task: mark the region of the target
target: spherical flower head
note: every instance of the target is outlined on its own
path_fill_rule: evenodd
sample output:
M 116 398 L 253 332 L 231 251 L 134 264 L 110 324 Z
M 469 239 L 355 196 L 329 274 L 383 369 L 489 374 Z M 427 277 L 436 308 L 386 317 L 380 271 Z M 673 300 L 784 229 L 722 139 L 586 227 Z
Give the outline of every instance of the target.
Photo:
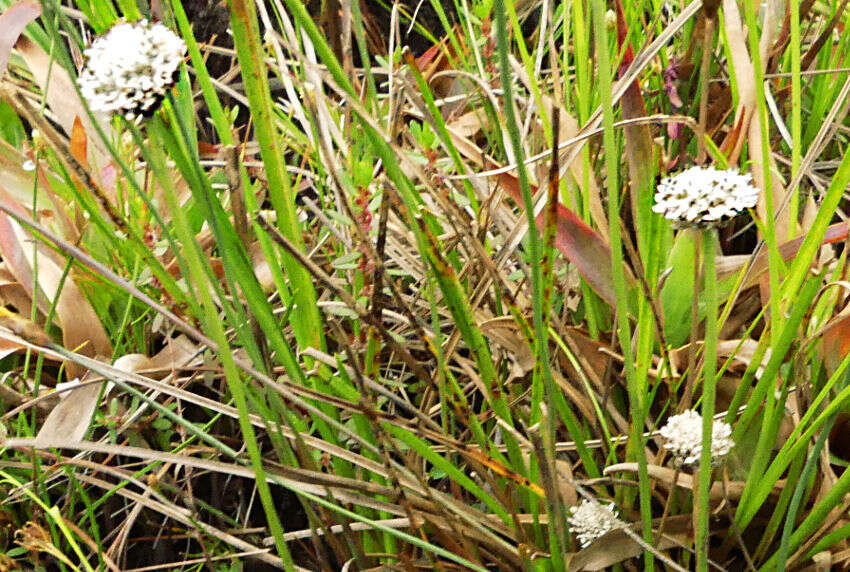
M 570 532 L 575 535 L 582 547 L 585 548 L 597 539 L 614 529 L 626 526 L 617 516 L 614 503 L 606 505 L 583 499 L 580 504 L 569 508 L 570 514 L 567 520 Z
M 695 166 L 663 180 L 658 185 L 652 210 L 663 215 L 678 228 L 696 227 L 701 228 L 720 226 L 744 210 L 755 206 L 758 200 L 759 190 L 752 183 L 751 174 L 742 174 L 733 169 L 719 170 L 712 166 L 706 167 Z
M 670 417 L 665 426 L 660 429 L 659 433 L 665 439 L 664 448 L 671 452 L 678 466 L 694 465 L 699 463 L 702 450 L 702 429 L 703 417 L 695 411 L 689 410 L 681 414 Z M 731 426 L 724 422 L 714 420 L 712 426 L 711 452 L 712 464 L 719 464 L 735 445 L 731 438 L 732 430 Z
M 168 90 L 174 83 L 179 66 L 186 52 L 186 46 L 182 39 L 162 24 L 141 20 L 135 23 L 121 22 L 112 27 L 106 34 L 96 39 L 85 51 L 87 63 L 78 80 L 82 95 L 93 110 L 123 114 L 130 122 L 140 115 L 149 116 L 155 111 Z

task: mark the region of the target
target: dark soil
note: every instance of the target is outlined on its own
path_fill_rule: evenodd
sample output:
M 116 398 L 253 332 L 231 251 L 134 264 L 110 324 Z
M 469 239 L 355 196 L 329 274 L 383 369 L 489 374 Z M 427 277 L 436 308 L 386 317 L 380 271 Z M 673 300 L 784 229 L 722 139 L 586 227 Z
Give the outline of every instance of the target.
M 214 37 L 216 44 L 225 47 L 232 47 L 232 42 L 227 32 L 229 24 L 229 11 L 225 3 L 218 0 L 183 0 L 183 6 L 189 19 L 193 24 L 196 39 L 200 42 L 208 42 Z M 368 29 L 370 25 L 382 39 L 389 36 L 390 12 L 382 3 L 372 0 L 361 0 L 360 7 Z M 309 0 L 305 3 L 330 42 L 334 44 L 333 19 L 322 11 L 323 4 L 328 8 L 337 0 Z M 440 20 L 429 0 L 424 0 L 416 13 L 416 22 L 431 32 L 434 37 L 441 38 L 443 34 Z M 408 34 L 404 34 L 409 27 L 409 22 L 402 22 L 402 42 L 408 46 L 415 55 L 419 55 L 431 47 L 431 41 L 414 29 Z M 450 0 L 441 0 L 449 20 L 454 20 L 454 3 Z M 417 10 L 418 0 L 409 2 L 410 13 Z M 380 55 L 386 52 L 385 44 Z M 220 71 L 224 73 L 228 68 L 226 67 Z M 380 48 L 373 44 L 369 47 Z M 219 56 L 219 60 L 228 60 Z

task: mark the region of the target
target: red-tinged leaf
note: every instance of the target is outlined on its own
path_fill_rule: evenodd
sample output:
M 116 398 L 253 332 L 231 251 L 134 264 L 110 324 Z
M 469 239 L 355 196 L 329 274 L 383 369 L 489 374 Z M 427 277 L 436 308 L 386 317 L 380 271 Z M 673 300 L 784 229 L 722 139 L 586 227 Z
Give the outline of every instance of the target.
M 79 116 L 75 116 L 70 137 L 70 151 L 73 157 L 79 161 L 84 167 L 88 168 L 87 145 L 87 138 L 85 130 Z
M 417 69 L 422 73 L 424 73 L 440 54 L 442 46 L 441 44 L 435 44 L 415 60 Z
M 204 141 L 198 141 L 198 147 L 199 155 L 205 159 L 216 158 L 221 150 L 221 145 L 216 144 L 212 144 Z
M 452 94 L 452 88 L 457 84 L 455 76 L 442 76 L 432 80 L 435 74 L 452 69 L 452 61 L 457 55 L 455 50 L 446 37 L 438 43 L 429 48 L 424 54 L 408 65 L 418 70 L 429 84 L 434 97 L 439 98 Z M 461 50 L 466 49 L 461 40 Z M 408 53 L 409 60 L 413 60 L 413 56 Z M 460 39 L 464 34 L 459 34 Z M 444 109 L 444 114 L 448 110 Z
M 35 0 L 25 0 L 11 6 L 0 15 L 0 77 L 4 74 L 7 68 L 12 49 L 27 25 L 41 14 L 41 7 L 39 2 Z
M 621 52 L 628 35 L 628 29 L 625 21 L 624 10 L 621 0 L 615 1 L 616 15 L 616 23 L 618 47 Z M 624 73 L 634 60 L 634 52 L 631 45 L 627 45 L 623 54 L 619 69 L 620 74 Z M 637 80 L 633 83 L 637 86 Z
M 581 274 L 602 299 L 613 305 L 617 304 L 610 264 L 611 254 L 609 247 L 596 232 L 572 211 L 559 204 L 557 214 L 555 245 L 569 260 L 575 264 Z M 543 228 L 542 212 L 537 219 L 538 228 Z
M 610 262 L 611 258 L 610 248 L 602 236 L 590 227 L 572 211 L 559 204 L 557 212 L 555 246 L 569 261 L 573 263 L 587 282 L 602 299 L 612 305 L 616 305 L 616 299 Z M 497 176 L 501 186 L 518 205 L 523 206 L 522 196 L 517 179 L 508 173 L 503 173 Z M 542 232 L 544 222 L 542 214 L 536 218 L 538 229 Z M 633 280 L 631 273 L 627 269 L 627 278 Z
M 628 164 L 631 191 L 630 195 L 632 211 L 637 217 L 639 200 L 638 192 L 646 192 L 650 190 L 654 175 L 653 162 L 653 153 L 654 145 L 649 126 L 644 123 L 624 126 L 625 144 L 625 152 Z M 647 116 L 646 108 L 639 84 L 636 78 L 627 88 L 620 101 L 623 115 L 623 119 L 633 119 Z M 628 33 L 623 7 L 622 0 L 616 0 L 615 5 L 616 9 L 618 46 L 623 55 L 619 73 L 623 74 L 635 58 L 631 44 L 624 47 Z

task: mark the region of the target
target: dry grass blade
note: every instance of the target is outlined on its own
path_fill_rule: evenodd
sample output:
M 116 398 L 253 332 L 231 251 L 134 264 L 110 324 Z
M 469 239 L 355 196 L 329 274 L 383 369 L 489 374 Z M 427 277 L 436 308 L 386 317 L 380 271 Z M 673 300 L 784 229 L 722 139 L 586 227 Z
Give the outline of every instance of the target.
M 40 5 L 24 0 L 0 15 L 0 158 L 0 401 L 5 431 L 0 487 L 11 522 L 26 522 L 31 545 L 0 559 L 0 568 L 70 562 L 110 569 L 216 568 L 246 557 L 246 566 L 306 570 L 449 569 L 555 571 L 621 568 L 782 569 L 845 563 L 849 451 L 842 437 L 850 391 L 841 383 L 850 365 L 846 205 L 849 89 L 847 58 L 846 0 L 765 3 L 713 0 L 681 2 L 445 0 L 387 6 L 388 27 L 376 3 L 355 1 L 243 0 L 227 6 L 191 1 L 104 4 L 71 0 L 36 22 Z M 105 80 L 98 96 L 81 102 L 75 76 L 90 78 L 100 64 L 130 73 L 143 88 L 153 67 L 84 48 L 122 18 L 174 40 L 174 65 L 146 101 L 156 104 L 128 122 L 125 108 L 106 121 L 88 112 L 124 89 Z M 743 210 L 721 229 L 692 230 L 660 201 L 702 209 L 684 177 L 681 194 L 665 200 L 660 174 L 692 165 L 751 169 L 758 186 L 774 188 L 773 212 Z M 682 463 L 678 451 L 699 448 L 703 470 Z M 716 424 L 722 419 L 732 435 L 714 451 Z M 694 425 L 677 427 L 673 415 L 686 409 Z M 770 140 L 758 113 L 780 129 Z
M 250 467 L 194 457 L 123 445 L 113 445 L 90 441 L 74 441 L 66 439 L 57 439 L 49 440 L 37 438 L 10 438 L 3 443 L 10 448 L 29 448 L 42 450 L 57 449 L 67 449 L 121 456 L 126 456 L 156 462 L 168 463 L 250 479 L 254 479 L 254 473 Z M 393 489 L 354 479 L 348 479 L 323 473 L 285 467 L 279 467 L 270 470 L 267 479 L 269 483 L 285 486 L 295 491 L 305 492 L 323 497 L 333 495 L 339 498 L 369 506 L 376 505 L 370 498 L 349 494 L 344 491 L 354 491 L 392 497 Z M 393 513 L 400 510 L 387 503 L 376 503 L 386 509 L 390 507 Z M 420 508 L 435 508 L 427 503 L 417 503 Z
M 27 25 L 41 14 L 41 6 L 39 2 L 31 0 L 25 0 L 9 6 L 0 16 L 0 78 L 6 73 L 12 49 Z
M 739 99 L 734 121 L 736 128 L 724 142 L 722 148 L 728 151 L 730 163 L 737 163 L 745 138 L 751 150 L 753 165 L 751 170 L 754 182 L 762 191 L 767 187 L 764 178 L 765 171 L 761 163 L 762 133 L 761 121 L 757 112 L 755 77 L 753 65 L 747 46 L 744 28 L 736 1 L 724 0 L 723 9 L 726 31 L 731 53 L 731 58 L 737 80 Z M 758 207 L 760 217 L 772 216 L 776 218 L 776 231 L 778 237 L 789 237 L 789 223 L 787 211 L 780 211 L 781 205 L 785 202 L 786 192 L 781 180 L 776 174 L 778 170 L 774 158 L 768 166 L 772 179 L 770 183 L 773 195 L 774 213 L 767 213 L 764 192 L 760 196 Z M 766 63 L 766 59 L 760 60 Z

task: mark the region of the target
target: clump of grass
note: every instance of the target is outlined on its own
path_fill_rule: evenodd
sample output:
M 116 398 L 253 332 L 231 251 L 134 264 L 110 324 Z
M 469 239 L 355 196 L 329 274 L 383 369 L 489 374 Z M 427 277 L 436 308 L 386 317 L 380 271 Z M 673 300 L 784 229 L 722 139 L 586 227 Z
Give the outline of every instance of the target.
M 431 0 L 427 28 L 402 6 L 327 1 L 319 14 L 300 0 L 228 2 L 230 44 L 204 35 L 182 2 L 0 2 L 0 62 L 9 61 L 0 92 L 0 281 L 3 384 L 3 566 L 75 569 L 231 568 L 260 565 L 293 570 L 400 568 L 594 570 L 609 566 L 788 569 L 823 562 L 842 567 L 848 528 L 842 517 L 850 481 L 843 439 L 847 391 L 844 192 L 850 180 L 845 123 L 847 16 L 842 2 L 794 4 L 782 15 L 751 1 L 678 5 L 660 2 Z M 77 83 L 86 46 L 121 20 L 156 20 L 180 36 L 188 54 L 168 87 L 145 100 L 144 113 L 106 116 L 83 97 Z M 736 169 L 752 179 L 759 202 L 720 229 L 688 228 L 702 210 L 680 225 L 665 220 L 655 181 L 694 166 Z M 406 28 L 434 42 L 417 55 L 405 49 Z

